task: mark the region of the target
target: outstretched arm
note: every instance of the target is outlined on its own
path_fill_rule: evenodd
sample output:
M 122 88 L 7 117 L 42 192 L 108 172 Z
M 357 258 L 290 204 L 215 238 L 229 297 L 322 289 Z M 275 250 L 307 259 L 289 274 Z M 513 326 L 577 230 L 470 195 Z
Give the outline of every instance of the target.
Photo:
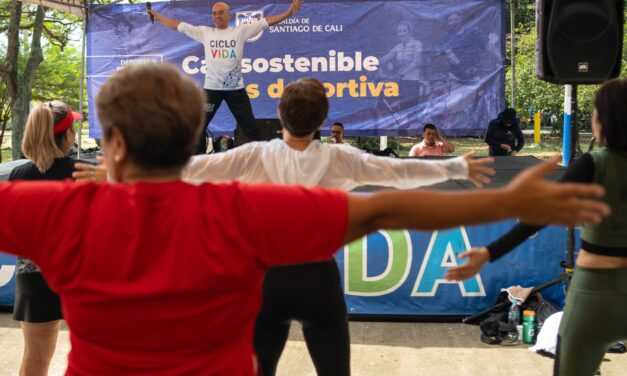
M 479 186 L 490 182 L 490 177 L 494 175 L 494 171 L 489 165 L 493 162 L 493 158 L 485 158 L 473 159 L 474 152 L 468 153 L 461 157 L 438 160 L 412 159 L 403 159 L 387 158 L 356 151 L 349 147 L 336 151 L 334 158 L 335 166 L 342 166 L 347 172 L 347 177 L 339 188 L 350 190 L 357 186 L 370 185 L 393 187 L 399 189 L 411 189 L 440 183 L 450 179 L 466 179 Z
M 246 180 L 246 172 L 251 172 L 255 171 L 257 166 L 260 162 L 256 148 L 251 143 L 223 153 L 193 156 L 182 171 L 181 175 L 181 179 L 189 183 L 198 184 L 209 181 L 212 182 L 221 182 L 230 181 L 238 178 Z M 107 170 L 103 157 L 97 157 L 100 164 L 96 165 L 80 162 L 75 163 L 75 170 L 71 176 L 77 181 L 84 182 L 102 182 L 107 181 Z
M 523 223 L 519 223 L 508 232 L 487 246 L 482 248 L 474 248 L 459 255 L 460 259 L 468 258 L 468 262 L 462 265 L 448 269 L 445 277 L 449 280 L 461 280 L 469 278 L 478 273 L 486 262 L 493 262 L 513 250 L 531 236 L 541 230 L 545 226 L 540 226 Z M 590 154 L 585 154 L 571 165 L 560 180 L 562 182 L 566 182 L 589 183 L 593 181 L 594 175 L 594 164 Z
M 181 21 L 168 18 L 159 14 L 159 13 L 154 10 L 151 9 L 146 11 L 155 18 L 154 19 L 161 23 L 165 26 L 173 30 L 177 30 L 178 26 L 181 22 Z
M 281 14 L 273 16 L 269 16 L 265 18 L 269 26 L 275 25 L 288 18 L 295 14 L 301 8 L 303 4 L 303 0 L 293 0 L 291 5 L 289 9 L 285 12 Z
M 584 222 L 598 223 L 610 210 L 607 204 L 593 199 L 604 195 L 604 189 L 597 184 L 553 183 L 543 180 L 555 167 L 558 159 L 554 157 L 551 161 L 542 163 L 526 170 L 504 188 L 457 193 L 426 191 L 383 192 L 370 195 L 349 195 L 349 222 L 345 240 L 349 242 L 378 229 L 399 229 L 403 228 L 428 230 L 448 228 L 464 224 L 469 225 L 489 222 L 512 218 L 518 218 L 524 222 L 541 225 L 551 223 L 572 225 Z M 424 212 L 430 213 L 426 216 L 418 214 Z

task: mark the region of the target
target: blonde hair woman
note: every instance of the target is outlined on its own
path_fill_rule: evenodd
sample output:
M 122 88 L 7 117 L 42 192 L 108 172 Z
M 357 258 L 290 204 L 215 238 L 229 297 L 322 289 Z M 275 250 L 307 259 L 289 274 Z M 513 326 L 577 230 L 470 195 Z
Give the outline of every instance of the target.
M 25 343 L 20 375 L 47 375 L 50 362 L 55 349 L 62 314 L 58 295 L 51 290 L 34 263 L 24 258 L 17 258 L 16 296 L 13 319 L 21 322 Z M 68 154 L 74 144 L 75 134 L 72 124 L 82 118 L 79 114 L 71 111 L 71 107 L 60 101 L 54 101 L 36 106 L 29 115 L 26 125 L 21 149 L 29 162 L 12 170 L 8 180 L 62 180 L 71 178 L 74 161 Z

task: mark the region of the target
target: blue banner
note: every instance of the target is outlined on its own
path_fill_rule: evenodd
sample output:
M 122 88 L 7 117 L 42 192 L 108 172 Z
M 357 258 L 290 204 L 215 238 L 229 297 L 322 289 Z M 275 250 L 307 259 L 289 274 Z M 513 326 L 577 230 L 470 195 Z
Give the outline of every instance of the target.
M 451 283 L 444 280 L 444 273 L 447 268 L 466 262 L 458 259 L 458 254 L 472 247 L 484 246 L 510 229 L 516 222 L 510 221 L 486 225 L 454 228 L 450 230 L 430 232 L 402 231 L 380 231 L 340 249 L 336 256 L 344 284 L 344 291 L 349 312 L 355 314 L 406 315 L 471 315 L 494 304 L 500 289 L 514 285 L 528 287 L 537 286 L 556 277 L 562 272 L 560 261 L 564 259 L 566 251 L 566 229 L 562 227 L 548 227 L 496 262 L 487 264 L 477 277 L 458 283 Z M 12 305 L 15 287 L 13 274 L 15 258 L 0 254 L 0 305 Z M 541 291 L 542 295 L 559 304 L 563 302 L 564 296 L 563 286 L 559 284 Z
M 15 290 L 15 273 L 16 265 L 15 267 L 16 258 L 14 257 L 0 252 L 0 306 L 12 306 L 14 302 Z
M 357 1 L 308 0 L 296 15 L 264 31 L 246 43 L 243 65 L 244 80 L 257 118 L 276 118 L 278 99 L 287 83 L 302 77 L 315 77 L 324 83 L 330 102 L 329 121 L 343 121 L 347 135 L 419 136 L 426 122 L 434 123 L 448 136 L 482 136 L 488 123 L 504 106 L 504 1 L 498 0 Z M 90 16 L 87 31 L 87 63 L 90 136 L 101 138 L 95 106 L 96 95 L 106 78 L 125 65 L 168 61 L 195 79 L 202 87 L 204 79 L 204 50 L 201 44 L 157 22 L 151 25 L 144 4 L 120 4 L 95 8 Z M 166 17 L 197 25 L 211 25 L 211 2 L 195 0 L 153 3 L 152 7 Z M 286 11 L 291 1 L 284 1 L 236 0 L 231 2 L 233 25 Z M 210 125 L 213 134 L 231 134 L 236 122 L 224 104 Z
M 566 256 L 567 230 L 562 227 L 547 227 L 510 253 L 493 263 L 488 263 L 476 277 L 460 282 L 450 282 L 443 279 L 446 269 L 467 262 L 458 258 L 459 254 L 472 247 L 485 246 L 509 230 L 516 222 L 508 221 L 489 225 L 460 227 L 444 231 L 427 232 L 405 231 L 380 231 L 344 247 L 336 256 L 344 283 L 344 291 L 349 314 L 401 315 L 449 315 L 460 316 L 471 315 L 493 305 L 501 289 L 516 285 L 535 287 L 560 275 L 563 271 L 559 264 Z M 560 283 L 541 291 L 542 295 L 559 305 L 564 303 L 564 285 Z

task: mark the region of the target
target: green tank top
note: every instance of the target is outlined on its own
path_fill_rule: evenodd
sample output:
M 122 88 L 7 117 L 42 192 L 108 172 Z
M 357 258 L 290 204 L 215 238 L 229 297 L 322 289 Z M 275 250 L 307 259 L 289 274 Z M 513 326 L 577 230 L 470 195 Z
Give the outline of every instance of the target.
M 600 184 L 606 188 L 606 195 L 603 200 L 611 207 L 611 214 L 607 217 L 598 225 L 584 224 L 582 227 L 581 239 L 593 245 L 605 247 L 627 248 L 627 156 L 618 153 L 607 149 L 604 149 L 590 153 L 594 163 L 594 182 Z

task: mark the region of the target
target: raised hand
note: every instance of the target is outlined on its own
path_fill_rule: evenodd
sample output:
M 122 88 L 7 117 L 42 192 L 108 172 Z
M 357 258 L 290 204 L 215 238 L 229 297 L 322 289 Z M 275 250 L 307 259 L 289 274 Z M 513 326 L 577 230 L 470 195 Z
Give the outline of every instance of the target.
M 552 183 L 543 179 L 554 170 L 561 157 L 557 156 L 547 161 L 527 169 L 521 173 L 505 187 L 506 192 L 512 197 L 511 208 L 518 216 L 521 221 L 531 224 L 541 224 L 554 223 L 566 225 L 575 225 L 585 222 L 598 223 L 611 212 L 607 203 L 594 199 L 602 197 L 605 193 L 604 188 L 597 184 L 565 183 Z
M 495 175 L 495 170 L 491 167 L 488 166 L 494 162 L 493 157 L 485 158 L 474 159 L 475 151 L 472 151 L 467 153 L 462 156 L 466 161 L 468 165 L 468 180 L 472 182 L 476 187 L 481 187 L 485 184 L 489 184 L 491 181 L 490 177 Z
M 293 0 L 291 5 L 288 11 L 290 15 L 293 15 L 302 8 L 304 1 L 302 0 Z
M 467 279 L 474 276 L 480 271 L 484 264 L 490 260 L 490 257 L 487 248 L 474 248 L 463 253 L 458 256 L 459 259 L 468 259 L 468 262 L 462 265 L 450 268 L 446 271 L 445 276 L 446 280 L 458 281 Z
M 102 182 L 107 180 L 107 170 L 102 157 L 97 157 L 98 165 L 89 164 L 80 162 L 75 163 L 75 170 L 72 174 L 72 176 L 76 181 L 83 182 Z

